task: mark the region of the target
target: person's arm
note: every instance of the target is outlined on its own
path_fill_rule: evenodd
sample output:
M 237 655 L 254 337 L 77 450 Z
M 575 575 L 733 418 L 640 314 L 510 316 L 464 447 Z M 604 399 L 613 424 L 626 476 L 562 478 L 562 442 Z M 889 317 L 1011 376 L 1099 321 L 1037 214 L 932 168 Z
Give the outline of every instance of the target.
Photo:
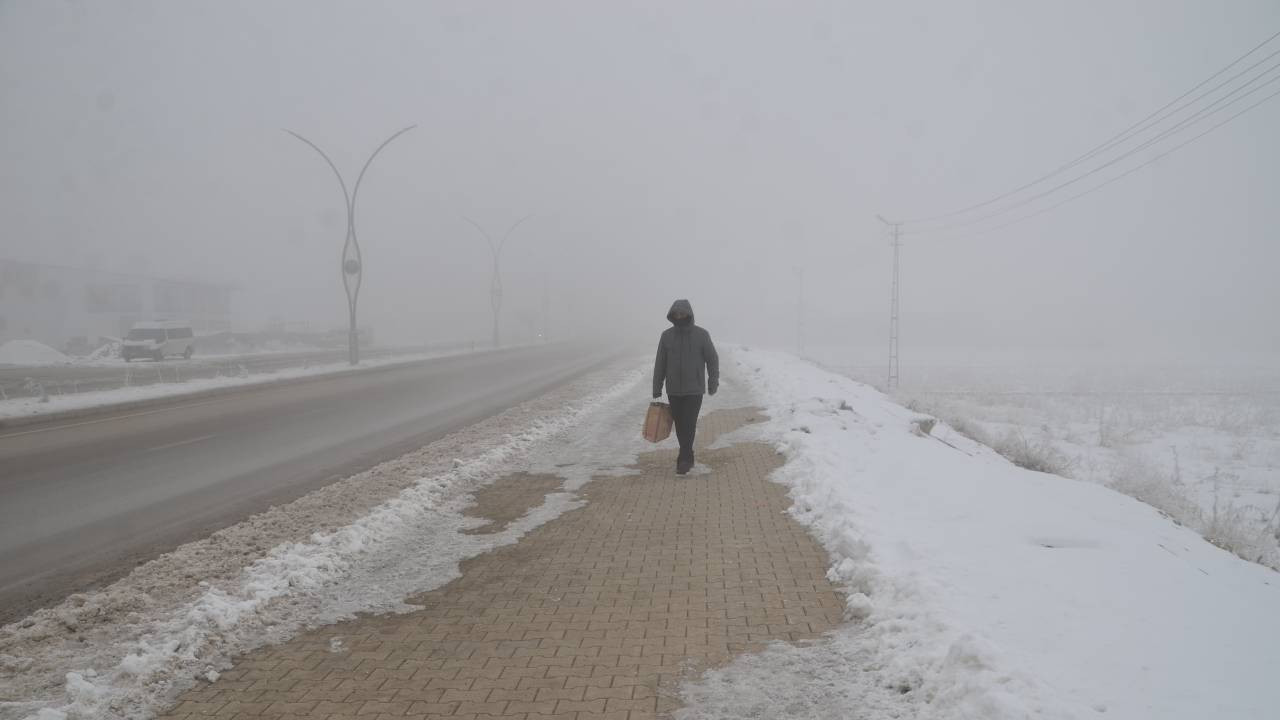
M 662 389 L 666 373 L 667 358 L 663 346 L 662 338 L 660 337 L 659 343 L 655 359 L 652 386 L 652 395 L 655 399 L 661 397 Z
M 707 372 L 708 390 L 709 394 L 714 395 L 718 391 L 719 379 L 719 367 L 718 354 L 712 341 L 709 333 L 706 333 L 706 341 L 703 348 L 703 358 L 706 364 Z

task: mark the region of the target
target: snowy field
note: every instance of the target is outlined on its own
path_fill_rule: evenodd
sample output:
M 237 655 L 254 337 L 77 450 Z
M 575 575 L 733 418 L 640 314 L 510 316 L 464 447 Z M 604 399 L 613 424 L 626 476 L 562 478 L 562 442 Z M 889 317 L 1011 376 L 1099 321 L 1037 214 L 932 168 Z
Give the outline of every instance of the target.
M 940 719 L 1105 718 L 1179 720 L 1276 718 L 1280 712 L 1280 574 L 1221 550 L 1143 503 L 1096 484 L 1023 469 L 941 424 L 923 433 L 922 416 L 865 385 L 785 354 L 741 350 L 731 360 L 747 378 L 772 420 L 719 440 L 723 445 L 750 436 L 773 442 L 788 459 L 773 479 L 790 487 L 794 517 L 807 524 L 832 555 L 831 577 L 848 591 L 847 625 L 808 647 L 777 644 L 687 684 L 681 718 L 934 718 Z
M 1120 368 L 1010 370 L 1006 367 L 908 368 L 897 396 L 906 405 L 941 416 L 958 431 L 988 444 L 1022 464 L 1105 485 L 1147 502 L 1240 556 L 1280 570 L 1280 368 L 1161 368 L 1140 370 Z

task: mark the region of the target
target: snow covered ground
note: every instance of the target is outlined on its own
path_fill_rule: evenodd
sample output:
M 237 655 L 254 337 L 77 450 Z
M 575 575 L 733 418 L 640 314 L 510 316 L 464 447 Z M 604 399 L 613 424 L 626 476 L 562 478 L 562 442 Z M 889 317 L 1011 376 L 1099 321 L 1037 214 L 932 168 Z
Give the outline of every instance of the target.
M 195 393 L 218 389 L 359 371 L 365 369 L 414 362 L 457 354 L 457 352 L 436 352 L 387 356 L 361 360 L 359 367 L 353 368 L 346 362 L 309 365 L 251 373 L 242 367 L 240 373 L 201 378 L 183 378 L 183 367 L 177 364 L 168 366 L 157 364 L 138 366 L 137 373 L 159 374 L 166 381 L 145 385 L 127 386 L 105 390 L 65 393 L 49 390 L 43 397 L 37 393 L 32 396 L 0 399 L 0 419 L 33 416 L 120 404 Z
M 60 351 L 34 340 L 21 339 L 8 341 L 0 345 L 0 365 L 31 366 L 39 366 L 69 364 L 72 360 Z
M 1273 718 L 1280 715 L 1280 574 L 1227 553 L 1144 504 L 1099 485 L 1018 468 L 997 453 L 940 425 L 927 435 L 917 431 L 920 417 L 874 389 L 787 355 L 744 349 L 731 360 L 750 380 L 771 420 L 740 432 L 774 442 L 788 460 L 774 478 L 790 487 L 794 516 L 809 526 L 833 556 L 830 577 L 848 589 L 848 625 L 806 648 L 778 644 L 687 684 L 681 718 L 1117 718 L 1134 719 Z
M 232 361 L 240 359 L 276 355 L 346 351 L 345 348 L 324 348 L 311 345 L 297 345 L 270 343 L 249 347 L 240 347 L 232 346 L 210 350 L 207 344 L 200 344 L 200 336 L 197 336 L 197 348 L 195 356 L 200 361 Z M 89 367 L 122 367 L 128 365 L 121 355 L 121 342 L 108 342 L 86 356 L 68 356 L 67 364 Z
M 898 396 L 910 406 L 942 416 L 960 430 L 1012 456 L 1024 454 L 1064 475 L 1101 483 L 1149 503 L 1243 557 L 1280 570 L 1280 368 L 1172 368 L 1135 370 L 1114 367 L 1077 370 L 1046 368 L 1016 372 L 1002 367 L 915 369 Z
M 19 339 L 0 344 L 0 366 L 28 367 L 33 368 L 71 365 L 85 367 L 114 367 L 128 365 L 121 354 L 121 342 L 117 340 L 107 341 L 86 355 L 69 355 L 36 340 Z M 198 350 L 198 356 L 202 359 L 230 360 L 239 358 L 273 354 L 321 352 L 325 349 L 309 345 L 270 343 L 252 347 L 239 347 L 222 343 L 223 352 Z M 199 342 L 206 336 L 197 336 L 198 347 L 205 347 Z
M 787 458 L 774 479 L 790 488 L 794 514 L 831 553 L 830 577 L 848 592 L 847 623 L 818 641 L 799 646 L 777 644 L 685 683 L 683 718 L 1105 718 L 1146 719 L 1273 718 L 1280 707 L 1280 574 L 1225 553 L 1146 505 L 1097 484 L 1029 471 L 941 424 L 924 433 L 918 421 L 928 418 L 855 381 L 784 354 L 734 348 L 725 352 L 723 389 L 705 409 L 760 404 L 771 418 L 717 440 L 721 446 L 752 438 L 773 443 Z M 387 463 L 322 489 L 154 560 L 107 588 L 72 598 L 0 630 L 0 718 L 145 718 L 200 677 L 214 677 L 236 654 L 360 612 L 411 610 L 403 600 L 456 578 L 459 561 L 517 539 L 580 502 L 572 493 L 593 475 L 622 472 L 647 445 L 638 435 L 649 382 L 644 364 L 623 362 Z M 512 472 L 559 473 L 565 488 L 505 530 L 492 535 L 463 534 L 481 521 L 461 515 L 475 489 Z

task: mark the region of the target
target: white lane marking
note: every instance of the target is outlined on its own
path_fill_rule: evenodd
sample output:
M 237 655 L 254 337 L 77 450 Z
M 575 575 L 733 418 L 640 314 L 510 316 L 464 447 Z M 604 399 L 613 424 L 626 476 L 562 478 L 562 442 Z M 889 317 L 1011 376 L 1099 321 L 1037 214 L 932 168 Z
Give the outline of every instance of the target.
M 217 436 L 217 434 L 211 434 L 202 436 L 150 448 L 145 451 L 149 453 L 190 444 L 213 438 Z
M 176 410 L 189 408 L 226 401 L 233 398 L 219 398 L 205 401 L 161 408 L 124 415 L 115 415 L 99 419 L 83 421 L 69 424 L 56 425 L 52 427 L 16 432 L 0 435 L 0 440 L 27 435 L 68 429 L 83 426 L 127 419 Z

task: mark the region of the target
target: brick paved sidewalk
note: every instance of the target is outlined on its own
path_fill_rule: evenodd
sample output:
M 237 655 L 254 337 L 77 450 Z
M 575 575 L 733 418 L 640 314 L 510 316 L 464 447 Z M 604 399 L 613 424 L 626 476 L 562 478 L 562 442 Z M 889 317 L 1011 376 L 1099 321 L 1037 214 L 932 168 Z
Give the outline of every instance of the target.
M 425 607 L 411 614 L 370 617 L 326 627 L 247 655 L 213 683 L 202 683 L 182 696 L 168 718 L 517 718 L 638 719 L 664 716 L 679 706 L 679 680 L 775 640 L 796 641 L 815 637 L 840 621 L 843 600 L 826 580 L 827 555 L 785 511 L 789 504 L 782 488 L 766 480 L 782 459 L 767 445 L 745 443 L 697 454 L 712 474 L 679 478 L 674 475 L 674 448 L 649 453 L 638 459 L 639 476 L 598 478 L 582 489 L 588 504 L 538 528 L 520 541 L 464 562 L 460 579 L 411 601 Z M 477 532 L 494 532 L 560 486 L 553 479 L 517 475 L 480 492 L 474 512 L 495 521 Z M 708 414 L 701 423 L 699 445 L 756 418 L 750 409 Z

